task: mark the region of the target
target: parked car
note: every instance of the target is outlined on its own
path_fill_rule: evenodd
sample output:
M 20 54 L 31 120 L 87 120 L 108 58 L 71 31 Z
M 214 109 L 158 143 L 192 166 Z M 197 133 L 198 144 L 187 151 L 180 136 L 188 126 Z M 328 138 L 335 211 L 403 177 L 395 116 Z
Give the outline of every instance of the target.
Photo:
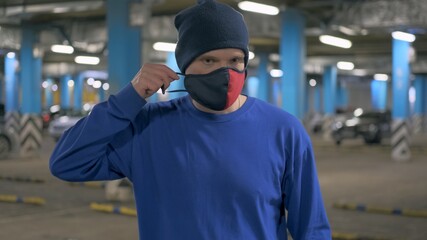
M 54 138 L 55 141 L 58 141 L 59 139 L 65 131 L 73 126 L 82 118 L 87 115 L 87 113 L 81 112 L 75 112 L 69 111 L 65 114 L 67 115 L 62 115 L 57 117 L 50 121 L 48 128 L 48 132 L 50 136 Z
M 348 118 L 342 119 L 333 123 L 332 130 L 332 135 L 335 142 L 338 146 L 345 139 L 363 137 L 365 143 L 370 144 L 379 144 L 384 137 L 390 137 L 391 133 L 391 115 L 390 111 L 382 111 L 384 112 L 376 111 L 362 112 L 362 109 L 356 109 L 354 115 Z
M 12 138 L 10 134 L 6 128 L 4 126 L 4 122 L 1 122 L 0 125 L 0 159 L 6 158 L 10 153 L 12 151 L 13 143 Z
M 43 129 L 49 128 L 48 127 L 51 121 L 55 119 L 55 117 L 62 114 L 63 116 L 64 114 L 65 113 L 61 112 L 61 107 L 58 105 L 53 105 L 47 109 L 43 109 L 41 114 L 43 125 Z

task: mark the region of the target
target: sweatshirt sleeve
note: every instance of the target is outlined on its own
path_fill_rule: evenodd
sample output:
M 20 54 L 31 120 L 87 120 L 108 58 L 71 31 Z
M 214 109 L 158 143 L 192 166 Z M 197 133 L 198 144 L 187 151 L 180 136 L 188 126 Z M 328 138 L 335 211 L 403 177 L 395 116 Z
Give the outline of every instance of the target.
M 90 114 L 78 122 L 71 128 L 64 133 L 57 144 L 50 158 L 49 167 L 53 175 L 61 179 L 68 181 L 80 181 L 111 180 L 126 177 L 131 178 L 130 162 L 132 158 L 132 140 L 135 130 L 135 125 L 133 123 L 143 107 L 147 102 L 139 96 L 131 84 L 129 84 L 115 95 L 110 96 L 108 101 L 97 104 L 93 109 Z
M 331 239 L 331 232 L 320 190 L 313 151 L 309 137 L 305 134 L 303 134 L 304 143 L 296 144 L 293 149 L 288 151 L 286 165 L 284 191 L 285 195 L 285 207 L 288 212 L 287 221 L 287 227 L 293 239 L 306 240 L 322 240 Z

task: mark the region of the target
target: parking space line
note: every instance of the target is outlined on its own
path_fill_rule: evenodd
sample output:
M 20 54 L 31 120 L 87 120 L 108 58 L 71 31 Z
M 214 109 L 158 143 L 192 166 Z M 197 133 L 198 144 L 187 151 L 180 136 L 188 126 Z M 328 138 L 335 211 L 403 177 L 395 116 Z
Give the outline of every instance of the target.
M 363 235 L 347 233 L 343 233 L 333 232 L 332 235 L 332 239 L 335 240 L 393 240 L 391 239 L 382 237 L 364 236 Z M 396 240 L 397 239 L 392 239 L 394 240 Z
M 20 203 L 36 205 L 44 205 L 46 202 L 44 198 L 38 197 L 25 197 L 14 195 L 0 195 L 0 202 L 1 202 Z
M 341 203 L 335 203 L 334 202 L 333 207 L 339 209 L 350 210 L 364 212 L 383 214 L 394 215 L 403 216 L 414 217 L 427 218 L 427 210 L 402 209 L 398 208 L 389 208 L 374 206 L 368 206 L 363 204 Z
M 45 181 L 44 179 L 40 179 L 28 177 L 24 177 L 14 176 L 15 177 L 7 176 L 0 176 L 0 180 L 9 181 L 18 182 L 35 183 L 45 183 Z
M 137 215 L 136 210 L 132 208 L 119 206 L 115 206 L 111 204 L 102 204 L 94 202 L 90 204 L 90 208 L 93 210 L 102 212 L 118 214 L 123 215 L 134 216 L 136 217 Z
M 82 186 L 92 188 L 105 188 L 106 183 L 104 182 L 70 182 L 69 184 L 72 186 Z

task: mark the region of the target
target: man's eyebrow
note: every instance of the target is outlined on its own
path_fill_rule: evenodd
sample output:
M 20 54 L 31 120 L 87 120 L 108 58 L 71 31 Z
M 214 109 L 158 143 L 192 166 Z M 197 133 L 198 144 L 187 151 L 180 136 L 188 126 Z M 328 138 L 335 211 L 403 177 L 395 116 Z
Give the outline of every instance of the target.
M 202 55 L 197 58 L 197 59 L 210 58 L 216 59 L 218 58 L 212 55 L 206 54 L 207 55 Z

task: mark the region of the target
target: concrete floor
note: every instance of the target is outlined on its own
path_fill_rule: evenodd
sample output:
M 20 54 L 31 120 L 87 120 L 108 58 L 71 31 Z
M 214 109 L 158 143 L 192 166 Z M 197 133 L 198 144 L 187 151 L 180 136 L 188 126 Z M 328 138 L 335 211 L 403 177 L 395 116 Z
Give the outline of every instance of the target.
M 427 135 L 420 135 L 415 138 L 411 148 L 412 152 L 412 160 L 403 163 L 393 162 L 390 157 L 390 147 L 386 141 L 383 145 L 371 146 L 363 144 L 362 140 L 353 140 L 345 141 L 338 147 L 318 136 L 312 136 L 320 182 L 327 211 L 334 233 L 355 234 L 358 239 L 423 240 L 427 239 L 427 218 L 421 218 L 336 209 L 333 204 L 339 202 L 363 204 L 388 208 L 427 210 Z M 96 212 L 89 208 L 90 202 L 106 202 L 104 189 L 74 186 L 51 177 L 47 166 L 49 155 L 55 143 L 50 138 L 46 137 L 39 157 L 29 158 L 13 158 L 0 160 L 0 177 L 29 177 L 35 179 L 44 179 L 44 183 L 19 182 L 0 179 L 0 195 L 9 194 L 24 196 L 38 196 L 47 199 L 44 207 L 19 203 L 10 203 L 0 202 L 0 239 L 11 240 L 103 240 L 138 239 L 136 217 Z M 133 202 L 124 204 L 133 207 Z M 340 239 L 351 239 L 349 235 Z

